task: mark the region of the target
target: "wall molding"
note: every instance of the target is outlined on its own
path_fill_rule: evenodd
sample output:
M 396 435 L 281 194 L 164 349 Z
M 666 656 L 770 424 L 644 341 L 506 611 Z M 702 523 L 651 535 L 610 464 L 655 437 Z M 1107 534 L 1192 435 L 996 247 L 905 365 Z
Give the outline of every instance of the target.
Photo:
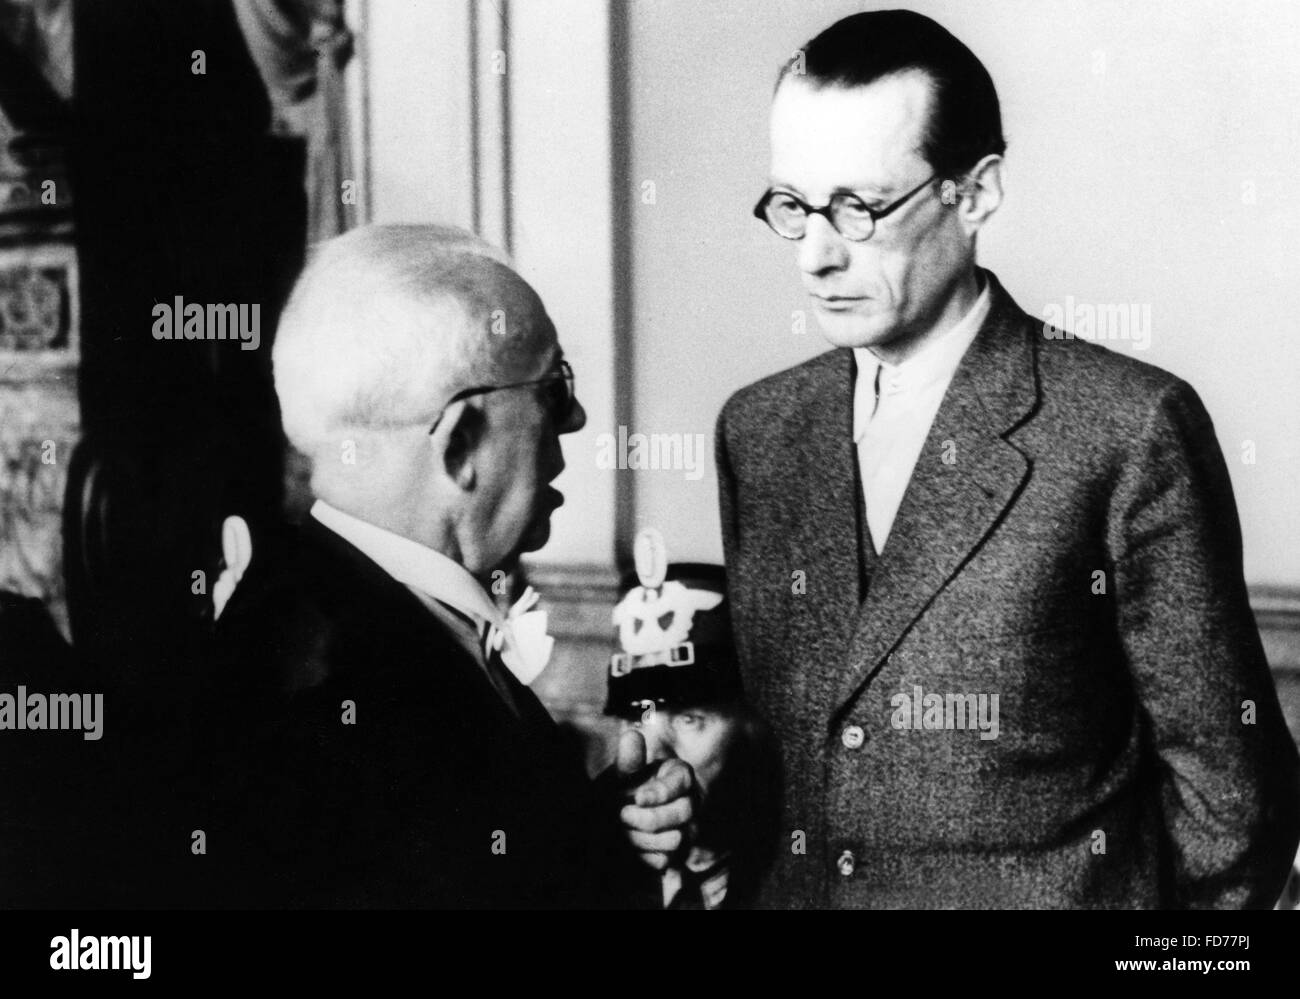
M 511 190 L 510 49 L 511 25 L 509 0 L 469 0 L 470 96 L 472 131 L 471 135 L 472 229 L 510 255 L 513 251 Z
M 1262 627 L 1267 623 L 1272 626 L 1294 629 L 1300 627 L 1300 587 L 1291 587 L 1275 585 L 1260 585 L 1250 587 L 1251 604 Z
M 619 574 L 614 567 L 594 564 L 566 565 L 551 563 L 528 564 L 526 571 L 529 582 L 543 594 L 553 619 L 552 633 L 559 637 L 590 641 L 613 641 L 613 630 L 609 617 L 617 598 Z M 1300 673 L 1300 587 L 1272 585 L 1249 586 L 1251 604 L 1274 672 Z
M 619 575 L 612 566 L 594 564 L 568 565 L 541 563 L 524 567 L 528 582 L 539 590 L 549 617 L 549 632 L 558 640 L 554 664 L 542 676 L 534 689 L 558 719 L 570 723 L 587 736 L 588 767 L 593 773 L 609 762 L 616 725 L 602 715 L 606 672 L 610 655 L 615 649 L 615 634 L 610 614 L 617 601 Z M 1300 745 L 1300 587 L 1257 585 L 1249 588 L 1252 607 L 1286 720 L 1294 738 Z

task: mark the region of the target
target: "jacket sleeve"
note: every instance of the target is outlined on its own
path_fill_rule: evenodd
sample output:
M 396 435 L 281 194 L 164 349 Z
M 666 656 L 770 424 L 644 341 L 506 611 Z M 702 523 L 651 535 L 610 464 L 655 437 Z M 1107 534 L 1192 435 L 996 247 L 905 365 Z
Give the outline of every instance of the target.
M 747 628 L 745 622 L 746 603 L 743 598 L 738 569 L 739 539 L 739 509 L 736 478 L 729 451 L 726 424 L 730 403 L 719 414 L 715 431 L 715 456 L 724 561 L 727 571 L 727 596 L 732 618 L 742 681 L 748 680 L 747 672 L 751 662 L 750 651 L 747 647 Z
M 1270 907 L 1281 891 L 1300 835 L 1300 761 L 1285 724 L 1243 580 L 1240 526 L 1228 474 L 1209 416 L 1192 388 L 1178 381 L 1157 396 L 1140 433 L 1119 467 L 1109 515 L 1107 544 L 1112 565 L 1118 632 L 1159 760 L 1161 807 L 1173 854 L 1178 902 L 1191 908 Z
M 736 508 L 734 496 L 735 482 L 728 451 L 726 428 L 726 407 L 720 412 L 715 429 L 715 460 L 718 483 L 718 493 L 722 531 L 722 541 L 725 561 L 729 566 L 732 562 L 735 549 L 737 533 L 736 522 Z

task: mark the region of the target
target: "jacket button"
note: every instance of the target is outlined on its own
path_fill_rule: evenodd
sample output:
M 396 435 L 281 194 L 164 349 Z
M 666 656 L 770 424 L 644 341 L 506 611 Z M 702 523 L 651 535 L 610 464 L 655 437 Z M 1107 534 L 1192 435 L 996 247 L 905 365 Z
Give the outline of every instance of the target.
M 860 726 L 854 725 L 849 725 L 843 729 L 841 737 L 842 743 L 847 749 L 854 750 L 859 748 L 864 744 L 865 738 L 865 732 Z
M 852 876 L 856 867 L 856 858 L 852 851 L 845 849 L 837 860 L 837 869 L 842 876 L 847 878 Z

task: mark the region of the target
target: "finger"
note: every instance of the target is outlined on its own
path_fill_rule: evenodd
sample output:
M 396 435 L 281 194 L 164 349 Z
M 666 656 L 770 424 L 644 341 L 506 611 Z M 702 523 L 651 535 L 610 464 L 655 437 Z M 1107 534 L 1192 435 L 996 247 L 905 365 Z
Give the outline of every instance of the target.
M 663 804 L 677 798 L 689 795 L 692 791 L 695 784 L 693 772 L 689 765 L 678 759 L 668 759 L 662 763 L 655 777 L 637 789 L 634 800 L 637 805 L 644 807 L 650 807 Z
M 652 833 L 632 831 L 628 834 L 628 838 L 636 848 L 644 853 L 656 853 L 671 854 L 680 849 L 683 841 L 682 832 L 675 830 L 666 832 Z
M 624 826 L 631 830 L 652 833 L 681 828 L 689 824 L 694 815 L 694 806 L 691 798 L 679 798 L 665 804 L 651 808 L 644 808 L 633 805 L 625 806 L 620 813 L 620 818 Z
M 619 773 L 627 775 L 635 773 L 646 766 L 646 747 L 644 738 L 640 732 L 635 729 L 629 729 L 621 735 L 618 744 L 616 766 Z

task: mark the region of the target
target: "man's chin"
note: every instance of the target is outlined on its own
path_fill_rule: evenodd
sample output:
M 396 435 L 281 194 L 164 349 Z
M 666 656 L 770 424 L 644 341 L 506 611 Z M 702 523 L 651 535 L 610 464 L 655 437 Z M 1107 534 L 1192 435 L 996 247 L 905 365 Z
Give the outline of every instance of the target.
M 524 539 L 520 549 L 520 553 L 533 552 L 539 550 L 545 546 L 549 540 L 551 531 L 549 514 L 536 522 L 529 530 Z
M 867 317 L 853 314 L 829 312 L 817 309 L 816 316 L 824 338 L 833 346 L 843 348 L 873 347 L 889 343 L 895 336 L 892 325 L 887 319 L 880 317 Z

